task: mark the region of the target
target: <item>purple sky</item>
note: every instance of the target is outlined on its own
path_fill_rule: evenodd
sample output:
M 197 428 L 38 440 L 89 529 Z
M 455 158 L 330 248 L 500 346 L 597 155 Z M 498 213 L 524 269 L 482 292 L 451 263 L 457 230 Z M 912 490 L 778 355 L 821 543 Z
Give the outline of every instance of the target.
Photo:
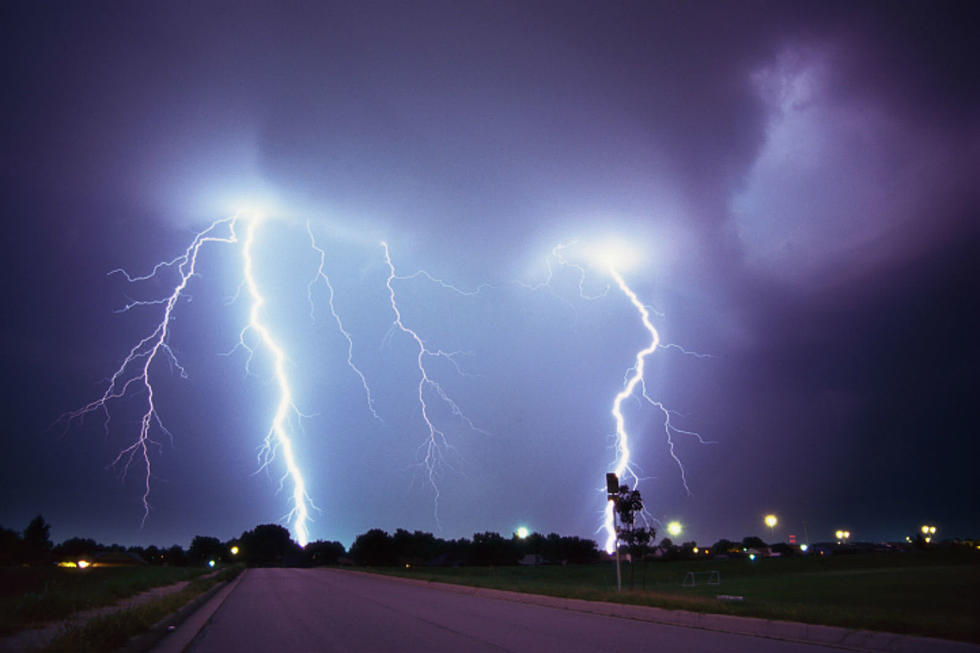
M 613 465 L 611 402 L 646 334 L 630 303 L 615 288 L 600 299 L 581 299 L 575 269 L 557 268 L 550 288 L 528 289 L 547 278 L 546 256 L 558 242 L 627 239 L 644 259 L 622 274 L 653 314 L 664 341 L 712 356 L 702 359 L 664 348 L 652 354 L 645 379 L 650 395 L 676 411 L 675 424 L 715 444 L 676 432 L 673 438 L 691 490 L 688 495 L 665 440 L 661 413 L 638 401 L 624 404 L 642 491 L 654 519 L 683 521 L 686 539 L 803 534 L 817 542 L 846 527 L 860 540 L 899 539 L 929 520 L 946 536 L 978 536 L 976 370 L 980 108 L 974 38 L 980 26 L 972 2 L 504 3 L 4 3 L 0 9 L 3 85 L 0 169 L 8 251 L 2 260 L 6 310 L 2 326 L 4 455 L 0 464 L 0 525 L 20 530 L 40 511 L 57 540 L 76 535 L 126 543 L 186 544 L 195 533 L 228 538 L 289 512 L 289 490 L 278 492 L 279 460 L 257 475 L 256 452 L 268 428 L 275 387 L 261 359 L 249 376 L 241 352 L 228 357 L 246 317 L 239 248 L 219 245 L 202 249 L 201 270 L 176 308 L 170 343 L 189 375 L 183 380 L 163 363 L 154 368 L 160 416 L 174 436 L 153 452 L 152 513 L 141 528 L 143 469 L 137 465 L 124 480 L 106 465 L 134 438 L 141 396 L 118 402 L 108 436 L 97 419 L 48 429 L 59 416 L 96 398 L 128 349 L 152 328 L 159 306 L 117 313 L 129 301 L 166 295 L 168 277 L 130 286 L 112 268 L 142 274 L 181 253 L 200 229 L 246 205 L 269 209 L 257 268 L 270 297 L 267 320 L 283 341 L 304 422 L 297 445 L 316 506 L 310 537 L 348 542 L 371 527 L 422 529 L 450 538 L 518 527 L 600 538 L 603 474 Z M 432 360 L 432 374 L 482 432 L 471 430 L 439 401 L 436 415 L 452 447 L 438 471 L 439 515 L 417 451 L 427 434 L 418 406 L 414 343 L 392 327 L 381 239 L 402 275 L 422 269 L 465 290 L 493 284 L 475 296 L 458 295 L 422 278 L 394 281 L 405 321 L 434 349 L 464 352 L 461 375 L 444 361 Z M 353 357 L 371 385 L 383 423 L 372 418 L 320 288 L 311 322 L 306 292 L 317 262 L 304 230 L 307 219 L 325 250 L 338 312 L 353 337 Z M 587 295 L 602 292 L 610 277 L 581 258 Z M 783 520 L 773 535 L 761 523 L 770 510 Z

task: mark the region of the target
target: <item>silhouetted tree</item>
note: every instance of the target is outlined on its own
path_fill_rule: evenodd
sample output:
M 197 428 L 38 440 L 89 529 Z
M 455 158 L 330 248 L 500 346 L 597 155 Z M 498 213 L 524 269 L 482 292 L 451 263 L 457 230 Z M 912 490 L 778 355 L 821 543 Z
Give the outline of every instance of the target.
M 291 538 L 288 530 L 280 525 L 276 524 L 267 524 L 258 526 L 251 531 L 244 532 L 239 539 L 241 551 L 239 556 L 243 556 L 246 563 L 250 566 L 288 566 L 302 564 L 302 549 Z
M 723 538 L 716 542 L 710 549 L 713 556 L 721 555 L 728 555 L 732 549 L 740 549 L 739 545 L 735 542 Z
M 501 565 L 515 565 L 519 559 L 518 549 L 512 540 L 508 540 L 494 532 L 474 533 L 470 555 L 470 563 L 478 566 Z
M 396 554 L 391 537 L 383 529 L 372 529 L 358 536 L 352 545 L 350 551 L 351 556 L 358 565 L 377 566 L 392 566 L 396 564 Z
M 345 554 L 346 550 L 342 543 L 334 541 L 315 541 L 307 544 L 304 550 L 311 565 L 332 565 L 336 564 L 339 558 Z
M 92 539 L 74 537 L 66 540 L 54 548 L 55 557 L 76 560 L 86 556 L 92 556 L 97 552 L 101 550 L 102 546 Z
M 41 515 L 37 515 L 28 525 L 23 534 L 23 557 L 25 561 L 34 564 L 47 562 L 53 549 L 53 545 L 50 539 L 50 528 Z
M 183 548 L 175 544 L 167 549 L 163 554 L 162 564 L 165 566 L 177 566 L 181 567 L 186 566 L 188 561 L 186 553 Z
M 626 485 L 621 485 L 618 493 L 614 498 L 615 509 L 619 517 L 619 521 L 622 527 L 626 529 L 632 528 L 636 514 L 642 511 L 643 507 L 642 497 L 638 490 L 632 490 Z
M 192 541 L 187 556 L 193 564 L 205 564 L 211 560 L 220 560 L 224 558 L 225 548 L 222 542 L 217 537 L 203 536 L 195 536 Z
M 748 536 L 743 538 L 742 543 L 744 547 L 748 548 L 752 548 L 761 549 L 766 547 L 766 543 L 762 539 L 757 536 Z
M 21 536 L 18 532 L 4 528 L 0 525 L 0 565 L 4 566 L 17 564 L 20 563 L 23 555 L 23 544 Z
M 645 589 L 645 555 L 649 548 L 649 542 L 654 540 L 655 534 L 655 529 L 651 528 L 634 528 L 622 531 L 620 535 L 621 540 L 625 543 L 630 554 L 630 588 L 633 589 L 633 566 L 637 558 L 641 559 L 643 572 L 642 583 Z

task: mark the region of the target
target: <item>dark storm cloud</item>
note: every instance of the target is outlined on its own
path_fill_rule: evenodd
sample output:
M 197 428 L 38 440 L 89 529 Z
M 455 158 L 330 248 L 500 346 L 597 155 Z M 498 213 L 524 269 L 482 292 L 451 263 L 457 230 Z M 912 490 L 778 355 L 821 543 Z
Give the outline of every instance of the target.
M 433 266 L 439 274 L 468 285 L 543 273 L 537 264 L 555 241 L 619 231 L 653 246 L 649 270 L 634 279 L 639 292 L 664 310 L 668 340 L 715 354 L 710 362 L 667 359 L 663 391 L 697 419 L 713 448 L 679 442 L 692 471 L 693 499 L 682 495 L 663 451 L 644 461 L 659 477 L 650 490 L 670 495 L 655 510 L 687 514 L 701 537 L 745 535 L 765 503 L 830 525 L 844 504 L 861 505 L 846 517 L 856 523 L 881 510 L 892 488 L 924 518 L 939 511 L 964 532 L 978 519 L 969 476 L 977 417 L 961 406 L 977 359 L 968 307 L 975 292 L 969 269 L 975 251 L 980 103 L 972 54 L 978 23 L 971 3 L 512 3 L 40 4 L 3 4 L 0 170 L 9 240 L 19 244 L 3 263 L 8 305 L 17 307 L 3 328 L 7 385 L 19 387 L 32 416 L 7 406 L 14 456 L 42 466 L 58 445 L 37 435 L 59 412 L 89 398 L 91 386 L 129 345 L 136 322 L 109 321 L 129 290 L 102 274 L 116 266 L 139 270 L 186 247 L 189 234 L 245 197 L 278 202 L 283 212 L 313 218 L 367 251 L 347 280 L 378 302 L 376 241 L 385 236 L 406 267 Z M 556 346 L 579 329 L 603 345 L 582 356 L 576 375 L 602 368 L 601 353 L 622 356 L 636 335 L 627 329 L 615 337 L 582 306 L 566 329 L 567 305 L 501 292 L 491 300 L 520 318 L 496 316 L 493 339 L 474 321 L 440 312 L 446 296 L 425 297 L 433 314 L 498 356 L 485 372 L 490 379 L 540 378 L 540 365 L 505 367 L 507 345 L 537 361 L 562 361 Z M 519 447 L 525 428 L 545 432 L 532 450 L 586 476 L 595 472 L 583 453 L 555 449 L 563 407 L 608 386 L 564 379 L 573 396 L 481 390 L 505 402 L 503 442 Z M 502 506 L 484 527 L 504 529 L 521 497 L 507 489 L 509 465 L 536 474 L 483 441 L 481 456 L 495 464 L 473 481 Z M 38 469 L 41 507 L 20 492 L 0 521 L 24 521 L 44 505 L 57 506 L 63 491 Z M 588 533 L 594 514 L 577 514 L 559 497 L 542 499 L 535 515 L 557 515 L 553 528 Z M 74 483 L 103 473 L 74 439 L 58 470 L 82 469 Z M 189 408 L 173 418 L 190 430 L 225 432 Z M 933 462 L 923 488 L 903 484 L 915 471 L 917 452 Z M 874 537 L 896 536 L 900 513 L 874 524 Z M 549 330 L 551 342 L 527 349 L 517 334 Z M 185 483 L 200 482 L 204 464 L 170 472 Z M 472 343 L 435 323 L 424 326 L 466 348 Z M 396 495 L 406 479 L 393 475 L 378 482 Z M 556 422 L 541 421 L 528 406 L 547 405 Z M 387 506 L 372 525 L 399 526 Z M 236 502 L 231 482 L 221 483 L 225 505 Z M 165 502 L 188 497 L 175 481 Z M 620 326 L 632 317 L 601 305 Z M 652 442 L 661 426 L 652 419 L 643 434 Z M 163 506 L 157 519 L 172 526 L 174 516 Z M 488 310 L 465 302 L 458 313 Z

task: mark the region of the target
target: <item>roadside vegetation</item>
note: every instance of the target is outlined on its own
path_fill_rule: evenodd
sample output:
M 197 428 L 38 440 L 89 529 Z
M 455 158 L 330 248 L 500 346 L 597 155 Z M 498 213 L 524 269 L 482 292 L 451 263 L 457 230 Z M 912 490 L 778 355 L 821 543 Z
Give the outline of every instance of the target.
M 131 638 L 147 631 L 167 616 L 177 612 L 187 604 L 219 583 L 231 580 L 242 571 L 242 567 L 226 568 L 216 575 L 195 580 L 181 590 L 133 608 L 118 611 L 88 620 L 83 624 L 63 628 L 48 645 L 37 650 L 37 653 L 102 653 L 120 648 Z
M 206 572 L 207 568 L 143 567 L 96 568 L 83 570 L 52 567 L 0 567 L 0 635 L 6 635 L 22 629 L 62 619 L 77 611 L 109 605 L 149 589 L 196 578 Z

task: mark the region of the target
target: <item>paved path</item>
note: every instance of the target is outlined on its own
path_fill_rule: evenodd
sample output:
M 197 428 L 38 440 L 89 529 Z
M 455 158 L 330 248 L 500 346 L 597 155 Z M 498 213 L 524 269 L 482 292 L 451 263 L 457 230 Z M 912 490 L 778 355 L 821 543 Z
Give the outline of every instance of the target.
M 835 651 L 839 648 L 678 626 L 505 600 L 434 584 L 409 583 L 390 578 L 323 569 L 250 569 L 186 650 L 192 653 L 249 652 L 407 651 L 446 652 L 557 651 L 563 653 L 646 651 L 789 653 L 816 653 Z

